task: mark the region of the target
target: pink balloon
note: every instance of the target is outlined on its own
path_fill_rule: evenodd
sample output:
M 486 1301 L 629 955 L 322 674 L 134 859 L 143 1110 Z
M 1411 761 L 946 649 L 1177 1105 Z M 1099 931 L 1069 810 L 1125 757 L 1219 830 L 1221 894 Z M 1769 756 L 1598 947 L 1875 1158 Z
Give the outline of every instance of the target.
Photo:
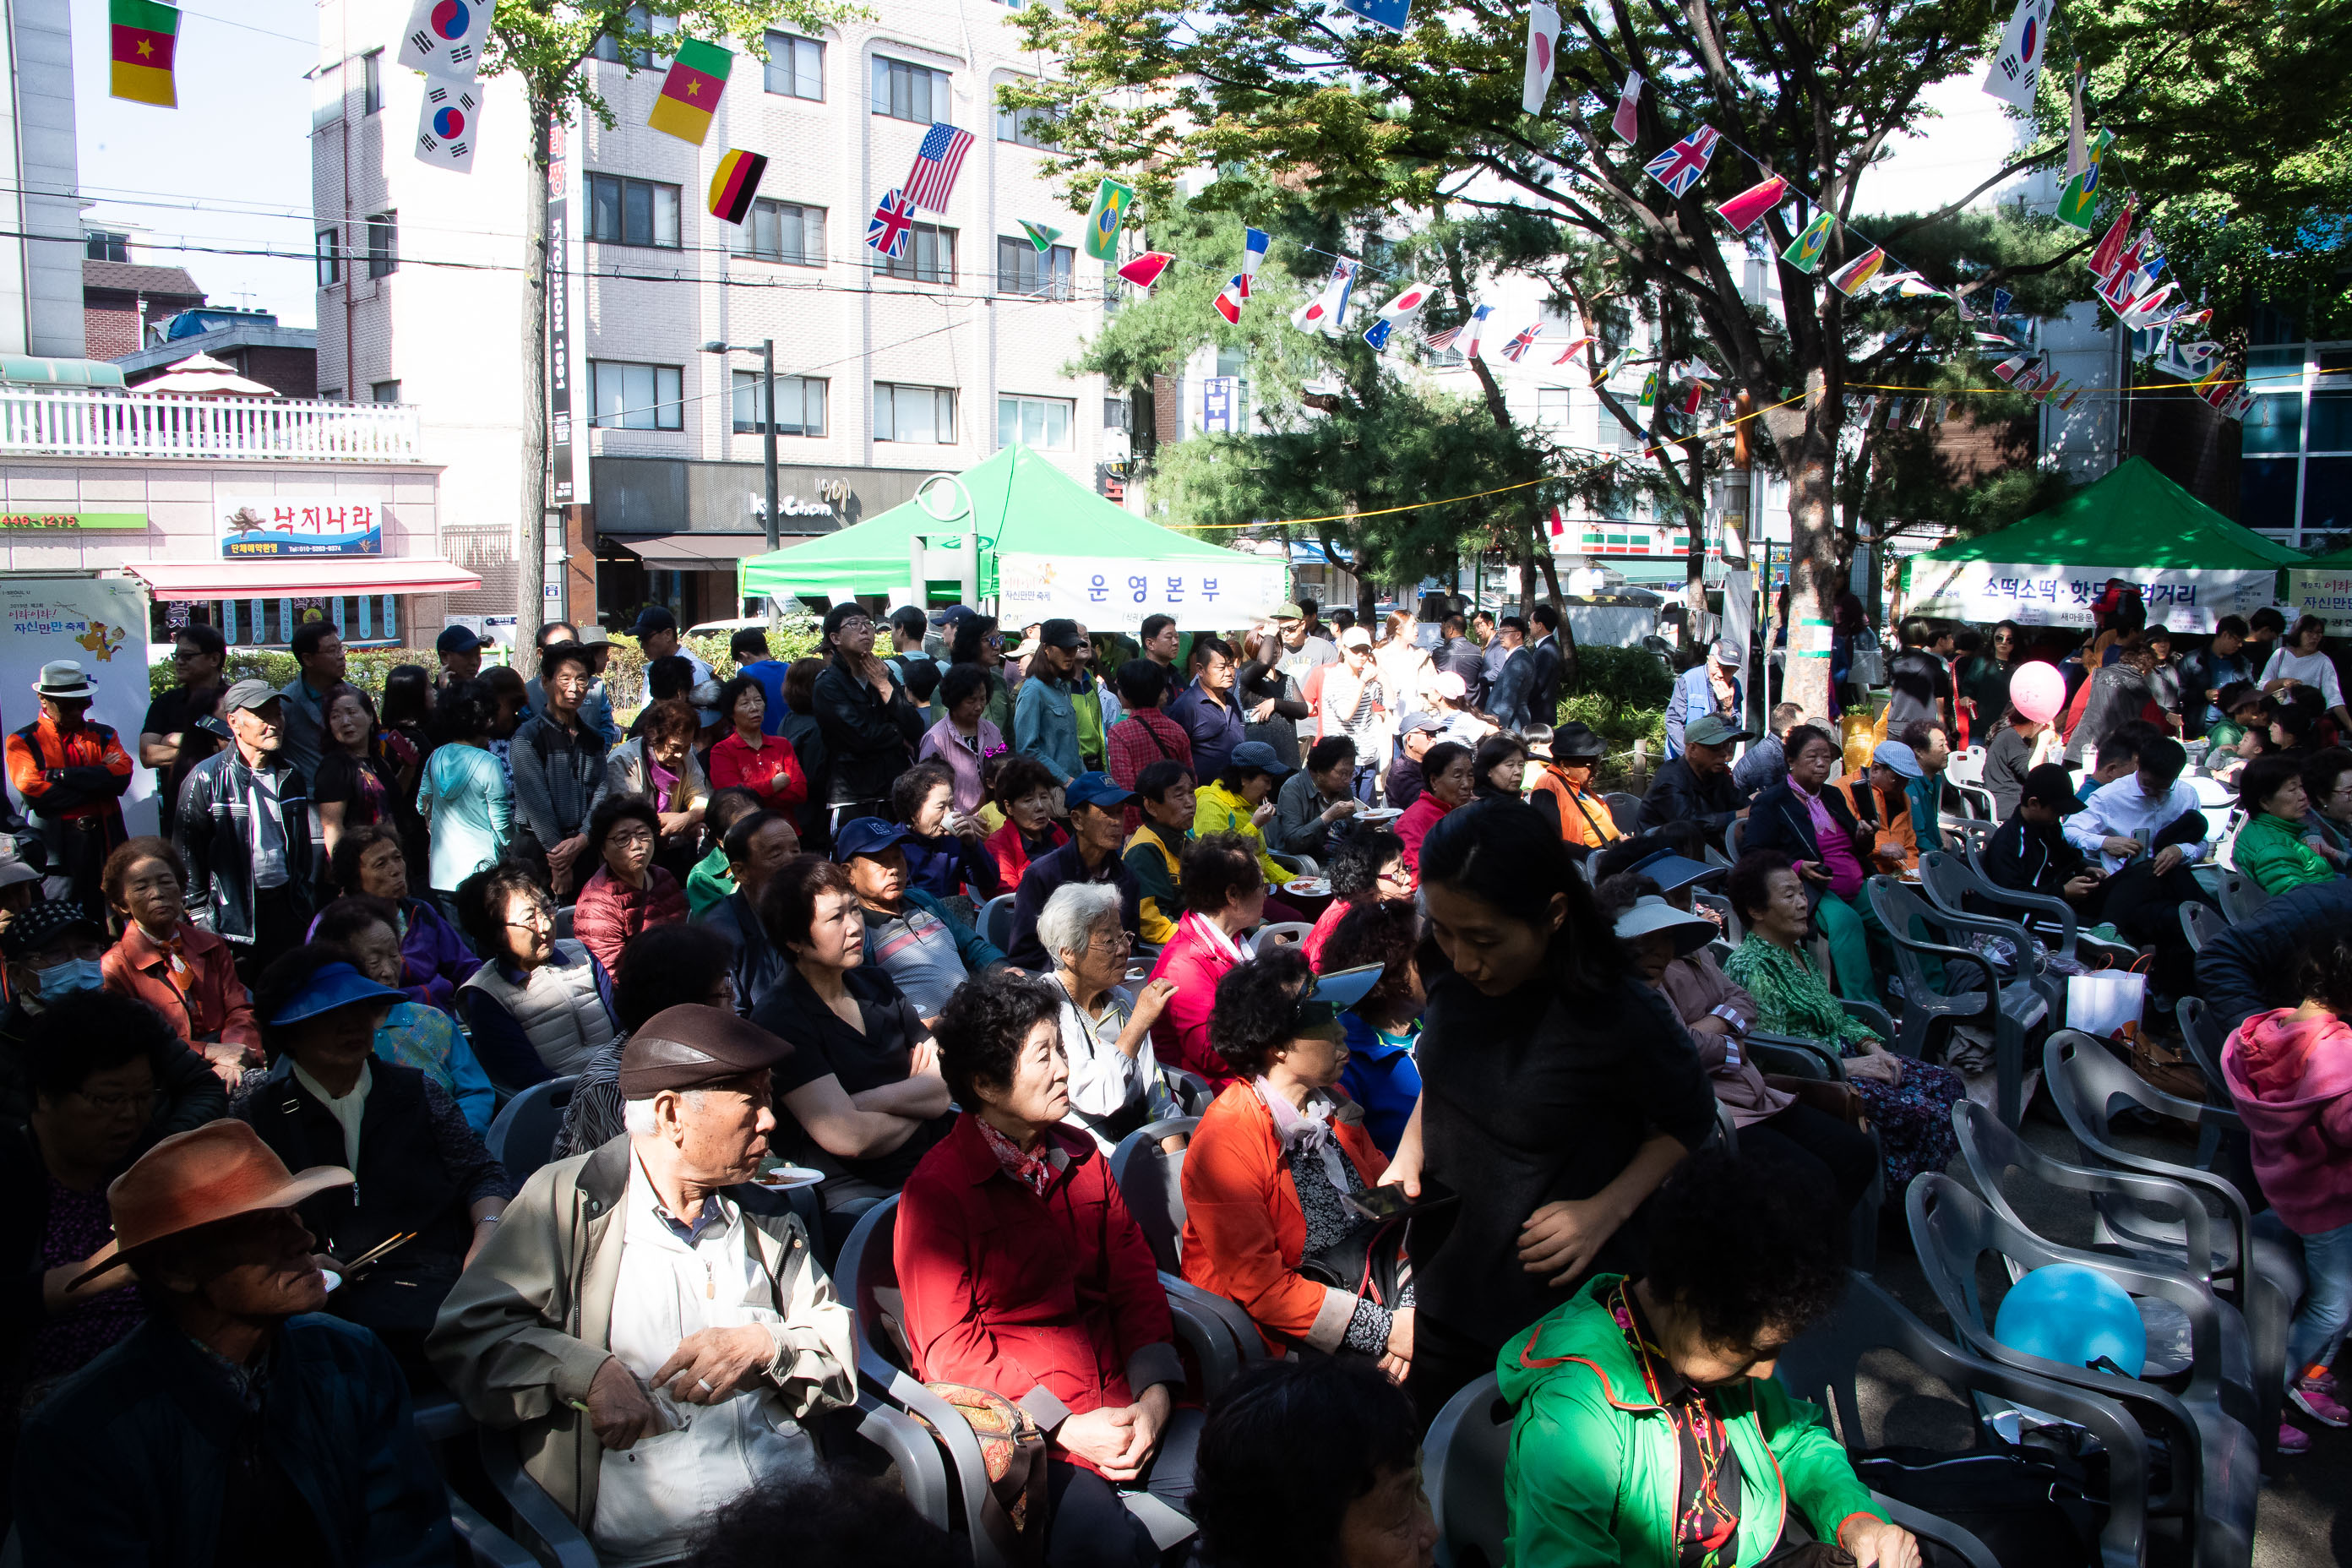
M 2055 667 L 2046 662 L 2031 662 L 2020 667 L 2011 679 L 2009 689 L 2011 702 L 2024 718 L 2036 722 L 2049 722 L 2060 710 L 2065 700 L 2065 679 Z

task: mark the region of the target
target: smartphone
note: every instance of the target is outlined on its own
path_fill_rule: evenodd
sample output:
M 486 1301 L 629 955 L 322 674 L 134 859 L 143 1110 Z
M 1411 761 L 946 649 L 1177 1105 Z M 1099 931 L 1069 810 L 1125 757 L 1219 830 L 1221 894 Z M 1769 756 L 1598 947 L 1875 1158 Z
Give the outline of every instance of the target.
M 1379 1223 L 1423 1212 L 1457 1202 L 1459 1195 L 1443 1183 L 1424 1179 L 1419 1198 L 1408 1198 L 1402 1185 L 1382 1185 L 1365 1193 L 1346 1194 L 1346 1201 L 1359 1213 Z

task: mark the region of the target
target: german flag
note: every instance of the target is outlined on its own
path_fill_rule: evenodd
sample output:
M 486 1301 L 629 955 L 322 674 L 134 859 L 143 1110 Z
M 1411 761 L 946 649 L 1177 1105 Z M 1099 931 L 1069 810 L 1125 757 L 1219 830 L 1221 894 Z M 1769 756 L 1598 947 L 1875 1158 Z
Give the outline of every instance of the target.
M 768 161 L 763 155 L 731 148 L 722 155 L 709 191 L 709 209 L 715 217 L 740 226 L 749 213 Z
M 650 127 L 699 145 L 704 140 L 731 67 L 733 53 L 719 46 L 697 39 L 683 40 L 647 122 Z
M 173 58 L 180 13 L 175 7 L 151 0 L 110 0 L 111 64 L 110 97 L 176 109 Z

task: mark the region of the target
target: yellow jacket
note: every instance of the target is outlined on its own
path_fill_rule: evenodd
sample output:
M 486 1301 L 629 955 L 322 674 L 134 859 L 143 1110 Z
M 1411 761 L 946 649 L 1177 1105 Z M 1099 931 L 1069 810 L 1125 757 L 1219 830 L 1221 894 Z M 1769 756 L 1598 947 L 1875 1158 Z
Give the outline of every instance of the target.
M 1216 834 L 1235 834 L 1248 840 L 1252 845 L 1270 887 L 1278 887 L 1294 873 L 1271 858 L 1260 829 L 1252 819 L 1253 807 L 1240 796 L 1213 781 L 1196 789 L 1195 837 Z

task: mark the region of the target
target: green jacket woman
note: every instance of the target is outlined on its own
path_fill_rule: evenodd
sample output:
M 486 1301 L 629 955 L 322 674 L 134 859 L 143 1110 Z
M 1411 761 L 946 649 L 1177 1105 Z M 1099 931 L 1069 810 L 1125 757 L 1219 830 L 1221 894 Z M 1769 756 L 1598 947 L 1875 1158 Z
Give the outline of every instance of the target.
M 1605 1564 L 1639 1568 L 1678 1568 L 1678 1517 L 1684 1510 L 1683 1438 L 1669 1404 L 1691 1391 L 1664 1359 L 1639 1354 L 1626 1325 L 1633 1292 L 1625 1276 L 1601 1275 L 1502 1350 L 1497 1364 L 1501 1394 L 1516 1407 L 1505 1481 L 1509 1530 L 1506 1561 L 1515 1568 L 1572 1568 Z M 1792 1502 L 1823 1540 L 1842 1537 L 1856 1520 L 1888 1522 L 1816 1406 L 1792 1397 L 1769 1376 L 1747 1376 L 1706 1390 L 1739 1477 L 1723 1562 L 1760 1563 L 1781 1541 Z
M 2335 880 L 2336 873 L 2332 866 L 2305 841 L 2305 829 L 2301 824 L 2259 810 L 2240 827 L 2232 850 L 2234 866 L 2273 897 L 2303 886 Z

